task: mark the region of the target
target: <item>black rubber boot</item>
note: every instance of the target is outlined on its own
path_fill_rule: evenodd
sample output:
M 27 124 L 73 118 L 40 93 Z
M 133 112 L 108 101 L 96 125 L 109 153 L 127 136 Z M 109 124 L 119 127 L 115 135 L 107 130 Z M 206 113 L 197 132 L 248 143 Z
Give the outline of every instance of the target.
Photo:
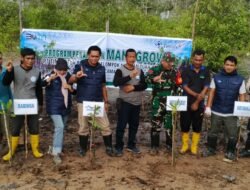
M 88 141 L 88 136 L 79 136 L 80 151 L 80 154 L 81 156 L 85 156 L 87 151 Z
M 248 119 L 247 130 L 250 131 L 250 118 Z
M 109 136 L 103 136 L 104 143 L 106 147 L 106 153 L 107 155 L 112 157 L 114 154 L 112 146 L 112 135 L 107 135 Z
M 0 156 L 3 156 L 1 155 L 6 154 L 5 150 L 4 152 L 5 148 L 3 140 L 3 136 L 4 135 L 0 134 Z
M 4 135 L 0 134 L 0 153 L 2 151 L 3 147 L 3 136 Z
M 215 135 L 209 135 L 207 138 L 207 148 L 205 152 L 203 154 L 204 157 L 212 156 L 216 154 L 217 140 L 217 136 Z
M 160 136 L 159 132 L 155 131 L 151 131 L 151 153 L 155 154 L 158 153 L 159 150 Z
M 248 137 L 246 141 L 245 147 L 239 154 L 240 157 L 250 157 L 250 132 L 248 132 Z
M 246 141 L 245 148 L 244 149 L 240 151 L 239 156 L 240 157 L 250 157 L 250 119 L 249 117 L 248 122 L 247 128 L 249 132 L 248 131 L 248 136 Z
M 166 131 L 165 135 L 166 133 L 166 145 L 167 151 L 171 151 L 172 149 L 172 131 Z
M 236 154 L 236 149 L 237 139 L 233 137 L 230 137 L 228 140 L 227 149 L 227 153 L 226 151 L 225 158 L 226 158 L 233 161 L 234 160 L 236 159 L 236 155 L 235 152 Z

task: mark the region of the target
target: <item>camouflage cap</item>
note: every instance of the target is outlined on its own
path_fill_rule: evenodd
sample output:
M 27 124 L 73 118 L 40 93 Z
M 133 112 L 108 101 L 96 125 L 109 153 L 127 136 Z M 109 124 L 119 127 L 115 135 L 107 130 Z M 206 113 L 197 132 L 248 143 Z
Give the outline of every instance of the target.
M 169 52 L 165 52 L 163 55 L 162 60 L 166 61 L 167 62 L 174 62 L 175 60 L 175 55 L 173 53 Z

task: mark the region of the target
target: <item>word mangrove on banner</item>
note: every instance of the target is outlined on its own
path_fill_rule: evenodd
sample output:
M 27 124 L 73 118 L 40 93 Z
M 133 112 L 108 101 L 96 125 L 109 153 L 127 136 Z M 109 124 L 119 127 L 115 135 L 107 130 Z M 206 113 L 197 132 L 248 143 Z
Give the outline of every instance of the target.
M 162 53 L 158 52 L 151 52 L 141 51 L 137 51 L 137 55 L 136 59 L 138 63 L 151 63 L 156 64 L 154 63 L 159 63 L 162 57 Z M 127 50 L 111 49 L 107 49 L 106 54 L 106 60 L 123 61 L 125 57 L 126 51 Z

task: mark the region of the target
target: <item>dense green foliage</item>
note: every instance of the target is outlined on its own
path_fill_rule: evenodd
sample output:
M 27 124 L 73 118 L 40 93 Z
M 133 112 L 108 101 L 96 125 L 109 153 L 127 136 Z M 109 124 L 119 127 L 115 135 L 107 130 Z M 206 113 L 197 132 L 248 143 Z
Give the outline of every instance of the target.
M 223 63 L 223 59 L 229 54 L 239 54 L 243 50 L 247 50 L 247 46 L 249 48 L 249 39 L 250 34 L 249 25 L 249 10 L 247 10 L 244 1 L 238 0 L 209 0 L 209 3 L 205 1 L 201 1 L 200 6 L 199 13 L 197 18 L 197 22 L 196 33 L 197 37 L 195 40 L 195 45 L 199 47 L 205 47 L 207 52 L 208 52 L 207 57 L 209 64 L 212 68 L 216 68 Z
M 109 20 L 109 31 L 116 33 L 163 36 L 170 37 L 191 38 L 192 34 L 192 22 L 196 0 L 98 0 L 21 0 L 22 14 L 22 28 L 51 29 L 104 32 L 107 20 Z M 249 0 L 200 0 L 196 20 L 194 43 L 194 47 L 200 47 L 206 50 L 207 54 L 207 62 L 210 67 L 215 70 L 219 68 L 225 56 L 229 54 L 235 54 L 239 56 L 243 56 L 250 52 L 249 38 L 250 28 Z M 18 51 L 19 37 L 19 21 L 18 14 L 20 1 L 10 0 L 0 0 L 0 22 L 1 26 L 0 31 L 0 35 L 1 41 L 0 46 L 0 50 L 5 52 Z M 165 15 L 164 18 L 159 15 Z
M 19 35 L 20 31 L 19 30 L 18 9 L 18 4 L 14 2 L 7 2 L 3 0 L 0 0 L 0 40 L 1 38 L 0 49 L 2 51 L 15 51 L 18 45 Z

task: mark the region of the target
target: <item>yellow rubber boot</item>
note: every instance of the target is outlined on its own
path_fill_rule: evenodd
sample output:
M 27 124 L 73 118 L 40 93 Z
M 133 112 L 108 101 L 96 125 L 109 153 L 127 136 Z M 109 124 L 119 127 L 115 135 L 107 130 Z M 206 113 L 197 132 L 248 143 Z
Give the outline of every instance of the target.
M 32 150 L 34 157 L 39 158 L 43 156 L 43 154 L 39 152 L 38 148 L 39 144 L 39 135 L 30 135 L 30 141 Z
M 182 133 L 182 147 L 180 151 L 181 154 L 184 154 L 188 151 L 189 147 L 189 133 L 185 132 L 186 133 Z
M 18 145 L 19 137 L 11 137 L 11 152 L 9 149 L 9 152 L 4 156 L 3 157 L 4 162 L 5 161 L 9 161 L 14 154 Z
M 195 155 L 197 155 L 198 151 L 198 146 L 200 138 L 200 133 L 193 132 L 192 138 L 191 153 Z

